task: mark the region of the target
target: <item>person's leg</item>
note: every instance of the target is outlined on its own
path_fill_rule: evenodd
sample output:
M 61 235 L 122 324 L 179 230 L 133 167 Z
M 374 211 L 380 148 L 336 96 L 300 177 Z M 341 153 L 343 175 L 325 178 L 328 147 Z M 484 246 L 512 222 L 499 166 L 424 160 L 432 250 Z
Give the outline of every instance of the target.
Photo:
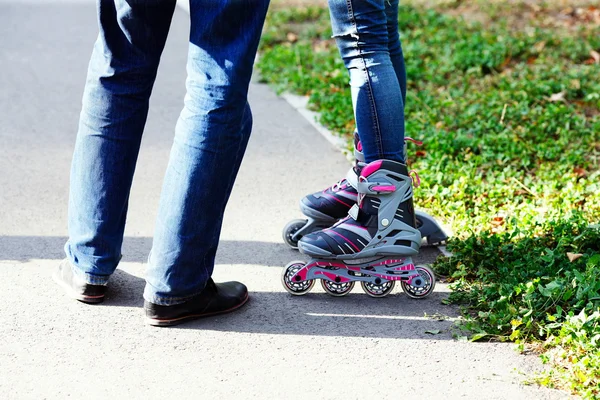
M 191 31 L 187 70 L 188 74 L 185 106 L 178 121 L 174 141 L 162 191 L 153 246 L 149 259 L 144 297 L 147 302 L 161 306 L 170 306 L 184 303 L 202 292 L 212 274 L 224 211 L 248 141 L 252 125 L 251 113 L 246 99 L 254 60 L 269 0 L 191 0 L 190 5 Z M 150 317 L 156 318 L 154 311 Z
M 390 56 L 400 86 L 404 107 L 406 103 L 406 92 L 407 88 L 405 63 L 400 38 L 398 21 L 399 7 L 399 0 L 389 0 L 385 2 L 386 10 L 388 38 L 388 48 Z
M 402 90 L 390 56 L 388 26 L 388 15 L 386 11 L 388 0 L 329 0 L 333 31 L 340 53 L 349 72 L 356 124 L 366 161 L 370 162 L 380 159 L 386 159 L 403 162 L 404 130 L 404 112 Z
M 65 246 L 66 255 L 76 277 L 92 285 L 105 285 L 119 263 L 131 183 L 148 110 L 148 105 L 160 58 L 168 33 L 176 1 L 146 1 L 138 5 L 126 0 L 97 0 L 97 7 L 100 32 L 92 53 L 84 94 L 78 133 L 72 162 L 69 205 L 69 239 Z

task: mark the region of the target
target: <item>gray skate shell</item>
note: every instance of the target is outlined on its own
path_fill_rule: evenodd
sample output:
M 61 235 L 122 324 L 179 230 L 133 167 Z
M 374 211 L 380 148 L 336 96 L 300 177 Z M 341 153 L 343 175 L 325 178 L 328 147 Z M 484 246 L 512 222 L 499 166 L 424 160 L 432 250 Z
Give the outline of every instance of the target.
M 423 246 L 432 246 L 445 243 L 448 238 L 448 236 L 433 217 L 425 212 L 419 210 L 415 210 L 416 219 L 420 222 L 418 229 L 421 234 Z M 300 209 L 307 218 L 307 223 L 291 237 L 297 242 L 302 237 L 318 230 L 325 229 L 332 226 L 337 220 L 327 215 L 313 209 L 307 206 L 300 200 Z M 351 166 L 346 175 L 346 180 L 354 189 L 358 190 L 358 176 L 355 170 Z M 304 246 L 308 253 L 306 254 L 318 254 L 324 256 L 328 255 L 328 252 L 323 253 L 322 249 L 309 249 L 310 246 Z M 359 162 L 364 167 L 366 164 Z
M 400 266 L 414 265 L 411 257 L 406 257 L 398 260 L 400 262 L 394 265 L 372 266 L 373 262 L 365 262 L 361 264 L 352 264 L 352 266 L 360 268 L 361 275 L 357 275 L 355 272 L 345 268 L 340 268 L 335 270 L 335 276 L 346 278 L 352 281 L 379 283 L 383 279 L 386 281 L 390 280 L 399 281 L 410 281 L 414 287 L 425 287 L 426 281 L 422 280 L 413 283 L 412 278 L 419 277 L 419 273 L 417 269 L 405 270 L 400 271 L 393 268 Z M 328 274 L 322 274 L 323 270 L 329 272 L 328 267 L 317 266 L 313 266 L 307 273 L 306 280 L 317 279 L 322 279 L 332 282 L 336 282 L 335 278 L 331 278 Z M 381 278 L 377 275 L 385 275 L 387 278 Z
M 413 198 L 412 177 L 391 170 L 379 169 L 362 181 L 357 182 L 357 189 L 359 193 L 364 194 L 376 195 L 381 199 L 378 211 L 378 232 L 361 252 L 352 254 L 334 255 L 328 251 L 300 241 L 299 248 L 302 253 L 315 257 L 320 257 L 343 260 L 353 260 L 381 256 L 412 256 L 418 254 L 422 239 L 420 231 L 396 218 L 396 212 L 401 212 L 398 205 Z M 396 191 L 389 193 L 382 193 L 372 189 L 379 186 L 394 186 Z M 409 242 L 411 246 L 397 245 L 395 241 L 404 241 Z M 398 232 L 391 235 L 394 230 Z M 384 225 L 387 219 L 388 225 Z
M 300 209 L 301 211 L 306 217 L 325 222 L 325 223 L 332 224 L 336 222 L 337 220 L 325 214 L 311 208 L 307 206 L 301 201 L 300 202 Z
M 448 236 L 443 230 L 437 222 L 435 218 L 423 211 L 415 210 L 415 215 L 420 224 L 418 228 L 420 232 L 425 244 L 431 246 L 446 243 Z M 351 167 L 346 176 L 347 182 L 356 190 L 358 186 L 358 176 L 352 167 Z M 359 161 L 359 164 L 367 165 Z
M 327 215 L 313 209 L 307 206 L 300 200 L 300 207 L 301 211 L 307 218 L 307 223 L 292 236 L 292 240 L 299 241 L 302 237 L 315 231 L 327 228 L 334 224 L 337 220 Z
M 425 212 L 419 210 L 415 210 L 415 215 L 417 219 L 421 223 L 418 229 L 423 237 L 426 238 L 426 244 L 430 246 L 438 245 L 443 244 L 448 240 L 448 236 L 433 217 Z

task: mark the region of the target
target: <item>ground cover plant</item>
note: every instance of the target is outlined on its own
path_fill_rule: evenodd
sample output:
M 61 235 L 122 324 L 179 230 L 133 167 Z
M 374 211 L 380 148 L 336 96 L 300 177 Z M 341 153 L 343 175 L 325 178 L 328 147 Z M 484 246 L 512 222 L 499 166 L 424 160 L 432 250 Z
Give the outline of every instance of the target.
M 465 324 L 475 340 L 515 340 L 523 345 L 535 343 L 544 360 L 553 366 L 551 372 L 538 378 L 540 383 L 566 388 L 589 398 L 600 396 L 600 282 L 600 232 L 588 225 L 600 222 L 600 25 L 600 10 L 590 3 L 571 8 L 502 1 L 482 1 L 438 2 L 414 1 L 401 7 L 399 18 L 409 83 L 406 111 L 408 136 L 424 141 L 423 147 L 409 147 L 409 163 L 418 171 L 423 183 L 415 192 L 415 203 L 453 228 L 455 239 L 448 245 L 455 257 L 437 262 L 436 269 L 454 283 L 449 301 L 464 305 Z M 347 75 L 331 37 L 328 12 L 321 6 L 276 8 L 270 13 L 262 43 L 258 67 L 261 77 L 279 91 L 290 91 L 309 96 L 311 107 L 319 112 L 322 123 L 349 140 L 354 127 Z

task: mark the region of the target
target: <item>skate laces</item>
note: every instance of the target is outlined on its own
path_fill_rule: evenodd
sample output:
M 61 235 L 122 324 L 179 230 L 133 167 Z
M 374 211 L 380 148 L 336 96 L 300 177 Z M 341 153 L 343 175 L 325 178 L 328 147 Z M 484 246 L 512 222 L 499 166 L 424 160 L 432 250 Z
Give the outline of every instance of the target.
M 418 146 L 422 146 L 423 144 L 423 142 L 412 138 L 410 137 L 406 137 L 405 135 L 404 140 L 407 141 L 408 141 L 417 145 Z
M 343 178 L 338 181 L 338 182 L 333 185 L 332 185 L 330 189 L 334 192 L 339 192 L 337 191 L 341 190 L 341 186 L 345 183 L 346 179 L 347 178 Z
M 411 177 L 413 184 L 414 187 L 417 188 L 421 185 L 421 180 L 416 170 L 410 170 L 409 172 L 409 176 Z M 421 141 L 405 136 L 404 140 L 415 144 L 418 146 L 422 146 L 423 145 L 423 141 Z
M 421 182 L 421 180 L 416 170 L 410 170 L 409 172 L 409 176 L 411 177 L 413 184 L 414 187 L 417 188 L 420 186 Z

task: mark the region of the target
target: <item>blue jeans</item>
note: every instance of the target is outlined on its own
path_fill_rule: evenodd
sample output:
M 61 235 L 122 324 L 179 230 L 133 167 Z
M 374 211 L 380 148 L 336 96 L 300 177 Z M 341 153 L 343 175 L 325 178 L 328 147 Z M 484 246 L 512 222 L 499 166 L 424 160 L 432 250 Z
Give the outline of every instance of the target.
M 334 37 L 336 41 L 341 55 L 349 74 L 356 126 L 361 141 L 366 163 L 381 159 L 386 159 L 403 162 L 404 130 L 404 107 L 406 91 L 406 75 L 402 50 L 398 30 L 398 0 L 328 0 Z
M 213 270 L 224 210 L 234 183 L 252 129 L 252 118 L 247 96 L 252 69 L 269 0 L 190 0 L 191 27 L 188 59 L 185 104 L 175 128 L 175 136 L 162 190 L 153 244 L 148 265 L 144 298 L 156 304 L 169 305 L 180 303 L 202 291 Z M 130 189 L 148 110 L 150 96 L 176 4 L 176 0 L 97 0 L 100 32 L 91 56 L 71 171 L 69 210 L 69 239 L 64 248 L 75 274 L 91 284 L 106 284 L 119 263 Z

